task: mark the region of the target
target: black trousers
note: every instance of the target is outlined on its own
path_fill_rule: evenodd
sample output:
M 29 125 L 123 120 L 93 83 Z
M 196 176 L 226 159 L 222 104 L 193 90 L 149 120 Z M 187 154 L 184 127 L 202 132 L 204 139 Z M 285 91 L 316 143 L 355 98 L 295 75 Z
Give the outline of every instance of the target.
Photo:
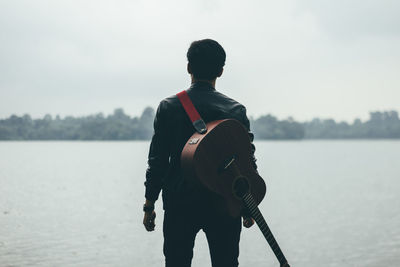
M 210 254 L 213 267 L 238 267 L 239 244 L 241 229 L 241 218 L 233 218 L 227 215 L 223 215 L 211 210 L 205 209 L 185 209 L 182 211 L 166 210 L 164 214 L 164 222 L 163 226 L 164 240 L 164 251 L 166 267 L 190 267 L 193 256 L 193 250 L 196 234 L 202 229 L 206 235 L 209 246 Z

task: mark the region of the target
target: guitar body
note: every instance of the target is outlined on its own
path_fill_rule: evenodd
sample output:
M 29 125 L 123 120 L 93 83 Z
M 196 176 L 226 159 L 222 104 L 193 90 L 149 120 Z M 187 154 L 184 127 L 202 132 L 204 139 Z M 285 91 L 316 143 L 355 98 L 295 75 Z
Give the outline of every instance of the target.
M 254 168 L 251 161 L 251 144 L 247 130 L 243 127 L 241 123 L 233 119 L 220 120 L 214 121 L 207 124 L 207 132 L 204 134 L 194 133 L 188 141 L 183 149 L 181 156 L 181 166 L 185 179 L 193 179 L 193 182 L 200 181 L 205 187 L 223 198 L 222 202 L 215 204 L 234 218 L 240 216 L 244 207 L 242 199 L 234 194 L 233 186 L 238 176 L 233 174 L 227 167 L 230 161 L 235 161 L 235 165 L 236 173 L 240 173 L 240 176 L 246 178 L 249 188 L 248 188 L 257 205 L 263 200 L 266 192 L 266 187 L 265 183 Z
M 210 122 L 206 125 L 194 107 L 185 90 L 177 94 L 196 131 L 187 142 L 184 147 L 181 154 L 181 168 L 185 179 L 189 179 L 194 184 L 198 184 L 213 192 L 212 201 L 214 207 L 234 217 L 240 217 L 244 208 L 253 219 L 254 219 L 277 258 L 281 267 L 290 267 L 284 255 L 266 222 L 258 208 L 258 204 L 263 200 L 266 192 L 266 187 L 265 183 L 253 166 L 251 151 L 251 142 L 247 131 L 239 121 L 232 119 L 218 120 Z

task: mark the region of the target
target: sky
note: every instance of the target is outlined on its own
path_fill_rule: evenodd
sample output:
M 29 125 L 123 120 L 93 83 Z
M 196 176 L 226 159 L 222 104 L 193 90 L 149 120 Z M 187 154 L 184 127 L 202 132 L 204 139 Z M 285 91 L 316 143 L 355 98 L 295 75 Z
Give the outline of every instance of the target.
M 299 121 L 309 120 L 316 117 L 350 121 L 357 117 L 367 119 L 370 111 L 400 110 L 400 0 L 274 0 L 249 0 L 245 1 L 227 0 L 128 0 L 78 0 L 0 0 L 0 118 L 27 113 L 36 118 L 47 114 L 65 116 L 69 115 L 78 116 L 98 113 L 111 114 L 115 108 L 123 108 L 128 115 L 139 116 L 146 106 L 156 107 L 161 100 L 190 86 L 190 77 L 186 71 L 186 51 L 192 41 L 207 38 L 215 39 L 225 48 L 227 58 L 223 76 L 217 80 L 216 89 L 246 105 L 249 116 L 257 117 L 266 114 L 272 114 L 282 119 L 290 116 Z

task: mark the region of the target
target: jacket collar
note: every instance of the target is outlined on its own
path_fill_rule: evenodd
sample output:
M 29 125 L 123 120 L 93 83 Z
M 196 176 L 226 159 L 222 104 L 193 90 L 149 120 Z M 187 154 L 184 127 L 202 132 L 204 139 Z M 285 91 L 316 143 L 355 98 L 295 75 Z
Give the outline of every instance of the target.
M 215 90 L 215 89 L 210 83 L 202 81 L 198 81 L 193 83 L 192 83 L 190 87 L 190 89 L 199 90 Z

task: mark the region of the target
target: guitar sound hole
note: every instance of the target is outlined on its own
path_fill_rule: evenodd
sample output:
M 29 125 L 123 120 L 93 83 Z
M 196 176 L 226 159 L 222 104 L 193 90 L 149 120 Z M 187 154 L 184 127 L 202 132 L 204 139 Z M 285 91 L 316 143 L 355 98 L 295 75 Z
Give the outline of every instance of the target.
M 243 176 L 240 176 L 236 178 L 233 183 L 233 192 L 235 196 L 241 199 L 242 199 L 245 194 L 249 191 L 249 184 L 247 178 Z

